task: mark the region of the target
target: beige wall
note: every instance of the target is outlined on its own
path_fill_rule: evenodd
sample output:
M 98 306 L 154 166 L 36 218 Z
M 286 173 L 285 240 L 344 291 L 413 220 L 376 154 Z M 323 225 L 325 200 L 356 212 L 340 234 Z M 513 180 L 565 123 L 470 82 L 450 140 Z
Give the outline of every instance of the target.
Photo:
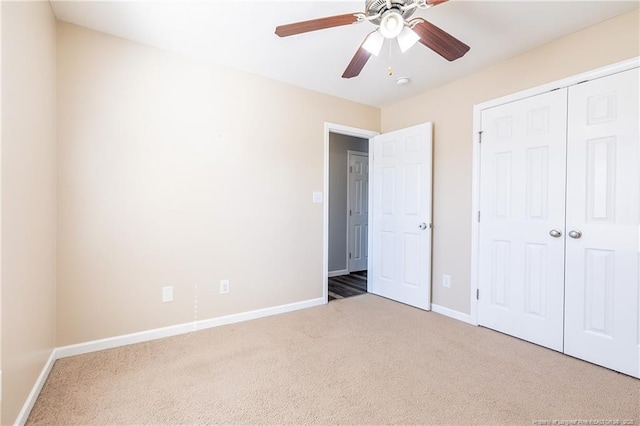
M 434 211 L 433 256 L 433 303 L 464 313 L 470 312 L 471 201 L 472 130 L 472 111 L 475 104 L 640 55 L 639 12 L 636 10 L 563 38 L 460 80 L 424 93 L 409 100 L 382 109 L 382 131 L 386 132 L 427 121 L 434 122 Z M 449 274 L 452 278 L 450 289 L 442 286 L 442 274 Z
M 2 61 L 3 57 L 2 48 L 2 27 L 3 14 L 2 12 L 3 8 L 0 2 L 0 392 L 1 394 L 2 382 L 2 314 L 2 242 L 2 173 L 2 126 L 2 88 L 2 68 L 3 70 Z M 0 425 L 3 424 L 2 417 L 2 396 L 0 393 Z
M 374 130 L 379 130 L 380 110 L 187 58 L 60 22 L 58 28 L 59 222 L 57 338 L 58 346 L 322 297 L 322 204 L 312 204 L 312 192 L 323 189 L 324 121 Z M 173 285 L 175 301 L 161 304 L 161 287 Z M 230 279 L 230 294 L 218 294 L 219 280 Z
M 2 306 L 1 311 L 2 391 L 2 424 L 13 423 L 54 347 L 55 340 L 56 191 L 56 22 L 48 2 L 2 2 L 2 86 L 1 195 L 2 208 L 1 223 L 1 274 Z

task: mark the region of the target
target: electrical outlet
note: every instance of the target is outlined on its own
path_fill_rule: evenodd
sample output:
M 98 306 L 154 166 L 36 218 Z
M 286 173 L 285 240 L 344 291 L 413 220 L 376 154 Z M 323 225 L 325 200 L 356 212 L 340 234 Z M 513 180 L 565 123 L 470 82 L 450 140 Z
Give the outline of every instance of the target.
M 442 283 L 443 287 L 450 288 L 451 286 L 451 276 L 449 275 L 443 274 L 443 278 Z
M 162 302 L 164 303 L 173 301 L 173 286 L 166 286 L 162 288 Z
M 229 293 L 229 280 L 221 280 L 220 283 L 220 294 L 225 294 Z

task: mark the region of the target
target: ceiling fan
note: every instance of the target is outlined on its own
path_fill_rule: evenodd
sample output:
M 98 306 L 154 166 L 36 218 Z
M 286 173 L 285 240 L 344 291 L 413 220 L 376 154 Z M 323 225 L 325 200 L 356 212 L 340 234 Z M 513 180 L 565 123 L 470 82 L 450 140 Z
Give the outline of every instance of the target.
M 461 57 L 469 51 L 470 47 L 441 29 L 420 17 L 408 20 L 418 9 L 424 9 L 443 3 L 449 0 L 366 0 L 365 13 L 352 13 L 321 18 L 278 26 L 275 31 L 278 36 L 285 37 L 302 33 L 368 21 L 377 26 L 376 30 L 368 34 L 343 73 L 342 78 L 350 78 L 358 76 L 372 54 L 378 56 L 385 39 L 397 39 L 399 47 L 403 53 L 418 41 L 448 60 L 453 61 Z

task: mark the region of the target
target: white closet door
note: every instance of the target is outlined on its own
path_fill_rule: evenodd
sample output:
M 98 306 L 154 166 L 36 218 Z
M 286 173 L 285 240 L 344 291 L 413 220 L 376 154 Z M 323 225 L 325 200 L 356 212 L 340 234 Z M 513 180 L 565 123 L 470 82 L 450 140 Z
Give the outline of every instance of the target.
M 566 123 L 567 90 L 562 89 L 519 101 L 484 110 L 482 116 L 480 211 L 479 262 L 479 296 L 478 319 L 479 324 L 559 351 L 563 350 L 564 243 L 565 199 Z
M 567 232 L 574 231 L 567 237 L 566 278 L 566 290 L 565 353 L 638 377 L 640 372 L 639 331 L 639 316 L 640 190 L 640 155 L 638 73 L 636 69 L 573 86 L 569 91 L 569 115 L 567 185 Z

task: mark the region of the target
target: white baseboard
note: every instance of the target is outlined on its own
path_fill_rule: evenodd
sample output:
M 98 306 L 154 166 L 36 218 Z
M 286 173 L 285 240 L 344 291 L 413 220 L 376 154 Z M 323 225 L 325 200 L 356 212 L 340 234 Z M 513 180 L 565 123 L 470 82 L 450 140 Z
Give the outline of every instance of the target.
M 329 271 L 328 273 L 328 277 L 333 277 L 337 276 L 348 275 L 349 273 L 348 269 L 345 269 L 343 270 Z
M 56 349 L 54 348 L 51 353 L 40 374 L 26 400 L 14 423 L 15 426 L 23 426 L 26 422 L 33 407 L 45 383 L 56 360 Z
M 431 303 L 431 309 L 433 312 L 441 314 L 452 318 L 458 320 L 471 324 L 471 315 L 457 311 L 441 306 Z
M 56 351 L 57 359 L 103 350 L 183 334 L 223 325 L 237 323 L 269 316 L 308 308 L 326 304 L 325 298 L 317 298 L 299 302 L 230 315 L 208 319 L 140 332 L 76 344 L 57 348 Z
M 318 306 L 326 304 L 326 300 L 321 298 L 299 302 L 219 317 L 145 331 L 56 348 L 52 350 L 51 354 L 22 408 L 15 422 L 15 426 L 23 426 L 26 422 L 31 411 L 54 364 L 57 359 L 143 342 L 144 342 L 224 325 L 246 321 Z M 431 311 L 465 322 L 470 323 L 470 315 L 434 304 L 431 304 Z
M 133 344 L 191 332 L 228 324 L 236 323 L 323 305 L 327 303 L 323 297 L 299 302 L 214 318 L 135 333 L 66 346 L 53 349 L 49 358 L 39 376 L 15 422 L 15 426 L 23 426 L 26 422 L 31 411 L 54 364 L 57 359 Z

